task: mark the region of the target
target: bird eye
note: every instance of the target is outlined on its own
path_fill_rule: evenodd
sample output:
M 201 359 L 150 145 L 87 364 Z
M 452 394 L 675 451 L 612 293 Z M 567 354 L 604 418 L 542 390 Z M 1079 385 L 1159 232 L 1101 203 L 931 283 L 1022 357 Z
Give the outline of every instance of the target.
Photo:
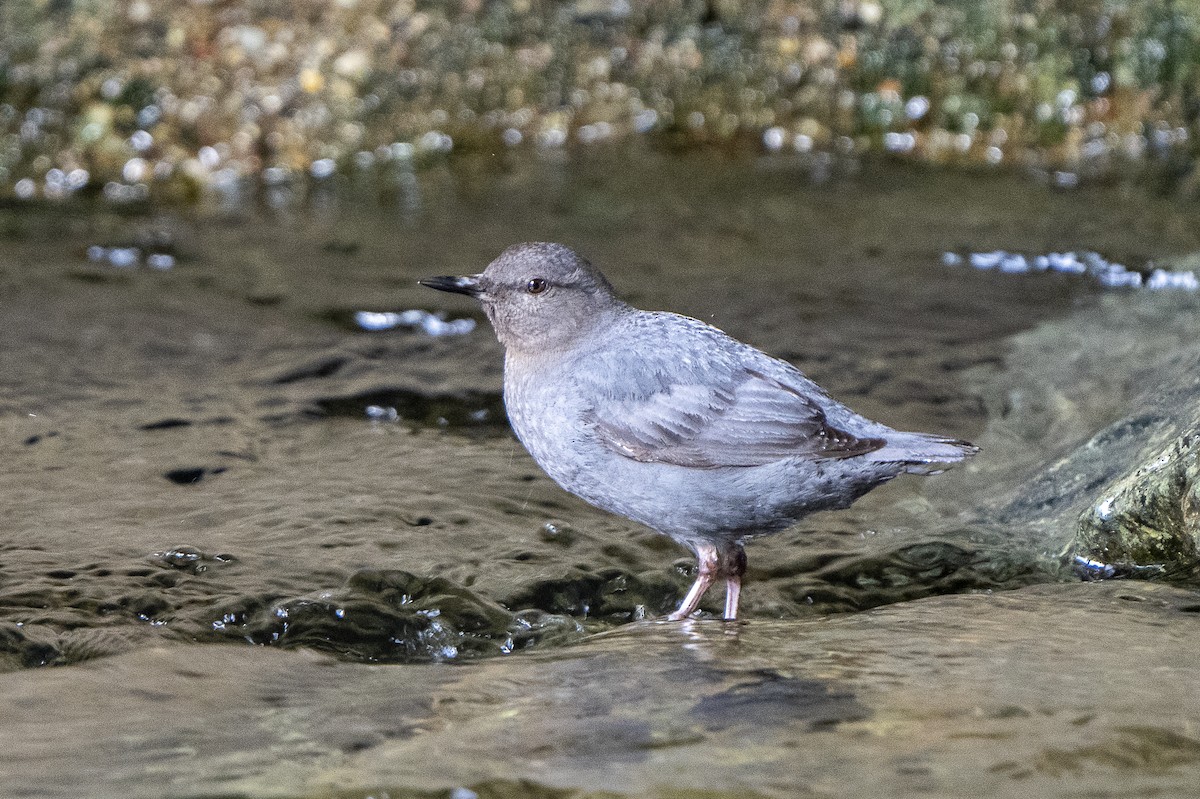
M 526 287 L 527 292 L 534 295 L 542 293 L 548 288 L 549 284 L 544 278 L 532 278 L 527 282 Z

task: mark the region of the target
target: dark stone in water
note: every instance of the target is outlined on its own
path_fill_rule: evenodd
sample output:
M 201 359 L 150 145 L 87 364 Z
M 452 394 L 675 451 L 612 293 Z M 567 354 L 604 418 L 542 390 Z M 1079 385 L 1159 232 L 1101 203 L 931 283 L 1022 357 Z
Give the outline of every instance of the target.
M 193 425 L 190 420 L 179 418 L 167 418 L 161 420 L 140 425 L 139 429 L 146 431 L 151 431 L 169 429 Z
M 193 485 L 200 482 L 207 475 L 216 475 L 222 473 L 227 470 L 223 467 L 210 468 L 200 467 L 186 467 L 167 471 L 162 475 L 173 483 L 180 485 Z
M 1005 406 L 1021 410 L 998 416 L 980 442 L 985 452 L 995 448 L 998 462 L 1006 456 L 1002 451 L 1032 440 L 1063 440 L 1062 454 L 1045 464 L 1035 464 L 1031 473 L 1002 495 L 991 514 L 1011 530 L 1029 530 L 1046 550 L 1060 552 L 1064 564 L 1086 579 L 1128 576 L 1193 576 L 1200 572 L 1200 424 L 1200 320 L 1195 296 L 1157 296 L 1108 298 L 1098 306 L 1016 337 L 1009 368 L 999 380 Z
M 647 613 L 656 615 L 673 609 L 681 595 L 681 586 L 661 573 L 653 572 L 637 575 L 613 568 L 593 573 L 575 573 L 541 580 L 528 585 L 502 601 L 508 607 L 534 607 L 549 613 L 584 617 L 616 622 L 624 622 L 636 619 Z
M 1113 482 L 1101 494 L 1101 498 L 1081 514 L 1075 546 L 1081 557 L 1107 564 L 1162 567 L 1167 572 L 1186 573 L 1200 568 L 1200 438 L 1193 432 L 1184 434 Z M 1200 413 L 1186 427 L 1194 432 L 1200 424 Z
M 274 378 L 271 382 L 277 385 L 287 385 L 305 380 L 328 377 L 335 374 L 350 362 L 349 358 L 342 356 L 330 356 L 292 369 Z
M 864 720 L 870 716 L 869 711 L 855 700 L 851 693 L 831 690 L 830 684 L 817 680 L 791 678 L 772 670 L 763 670 L 756 679 L 739 683 L 722 692 L 704 697 L 693 706 L 689 714 L 699 720 L 711 732 L 739 726 L 779 728 L 795 721 L 806 722 L 811 728 L 829 729 L 843 722 Z
M 427 394 L 400 388 L 381 388 L 346 396 L 325 398 L 316 401 L 316 406 L 323 415 L 364 419 L 370 407 L 395 409 L 397 420 L 425 426 L 432 426 L 450 429 L 469 429 L 483 431 L 508 431 L 508 425 L 501 395 L 497 393 L 470 391 L 449 395 Z
M 9 671 L 11 667 L 28 668 L 57 664 L 62 662 L 62 654 L 50 643 L 30 639 L 25 632 L 11 623 L 0 624 L 0 671 Z M 6 664 L 7 660 L 11 665 Z

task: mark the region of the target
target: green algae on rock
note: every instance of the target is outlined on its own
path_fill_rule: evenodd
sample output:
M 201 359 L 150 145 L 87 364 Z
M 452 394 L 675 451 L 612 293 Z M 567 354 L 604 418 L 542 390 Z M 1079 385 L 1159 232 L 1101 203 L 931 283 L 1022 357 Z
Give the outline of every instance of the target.
M 1007 485 L 988 512 L 1019 536 L 1040 540 L 1048 555 L 1061 555 L 1086 577 L 1190 573 L 1200 568 L 1198 430 L 1200 423 L 1200 319 L 1195 296 L 1108 296 L 1098 305 L 1016 336 L 1008 367 L 1000 378 L 986 377 L 980 390 L 995 412 L 980 445 L 997 457 L 981 466 L 998 485 Z M 1035 440 L 1054 442 L 1047 461 L 1032 462 L 1020 455 Z
M 1200 415 L 1195 415 L 1185 426 L 1186 430 L 1163 450 L 1112 484 L 1101 493 L 1101 499 L 1081 515 L 1074 549 L 1077 555 L 1114 567 L 1162 567 L 1168 571 L 1191 571 L 1200 569 L 1200 434 Z M 1192 383 L 1200 398 L 1200 378 Z

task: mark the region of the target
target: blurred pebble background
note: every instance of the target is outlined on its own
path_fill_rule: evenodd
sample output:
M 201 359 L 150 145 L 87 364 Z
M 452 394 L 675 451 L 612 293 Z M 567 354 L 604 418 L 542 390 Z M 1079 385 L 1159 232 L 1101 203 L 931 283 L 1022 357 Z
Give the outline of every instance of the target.
M 819 169 L 833 159 L 874 155 L 939 164 L 1024 168 L 1063 188 L 1151 166 L 1171 190 L 1194 196 L 1200 98 L 1200 5 L 1192 0 L 1125 3 L 1096 0 L 986 0 L 978 3 L 919 0 L 575 0 L 5 0 L 0 6 L 0 197 L 59 199 L 83 191 L 115 201 L 192 201 L 208 188 L 250 182 L 272 186 L 365 171 L 393 174 L 468 152 L 567 152 L 611 142 L 795 154 Z

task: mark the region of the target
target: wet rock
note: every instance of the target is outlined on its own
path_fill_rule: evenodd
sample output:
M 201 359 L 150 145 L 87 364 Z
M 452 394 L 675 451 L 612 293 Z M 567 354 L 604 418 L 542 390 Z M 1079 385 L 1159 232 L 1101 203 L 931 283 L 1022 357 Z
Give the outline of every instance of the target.
M 1197 520 L 1197 428 L 1200 418 L 1200 304 L 1193 298 L 1160 296 L 1105 300 L 1097 306 L 1016 337 L 1008 369 L 990 381 L 994 420 L 979 444 L 1009 466 L 990 474 L 999 485 L 1011 481 L 1011 489 L 1001 492 L 991 512 L 1019 537 L 1023 533 L 1068 564 L 1079 562 L 1090 576 L 1148 573 L 1160 568 L 1183 573 L 1200 568 L 1200 524 Z M 1057 442 L 1048 463 L 1032 463 L 1019 452 L 1035 439 Z M 975 475 L 989 472 L 988 460 L 982 458 Z
M 57 646 L 48 641 L 32 639 L 22 628 L 10 623 L 2 623 L 0 627 L 0 672 L 23 668 L 29 668 L 55 664 L 62 662 L 62 655 Z
M 1089 560 L 1117 566 L 1160 566 L 1169 572 L 1188 572 L 1200 569 L 1200 440 L 1196 432 L 1200 427 L 1200 414 L 1185 427 L 1186 431 L 1162 451 L 1101 491 L 1101 499 L 1081 514 L 1074 550 Z

